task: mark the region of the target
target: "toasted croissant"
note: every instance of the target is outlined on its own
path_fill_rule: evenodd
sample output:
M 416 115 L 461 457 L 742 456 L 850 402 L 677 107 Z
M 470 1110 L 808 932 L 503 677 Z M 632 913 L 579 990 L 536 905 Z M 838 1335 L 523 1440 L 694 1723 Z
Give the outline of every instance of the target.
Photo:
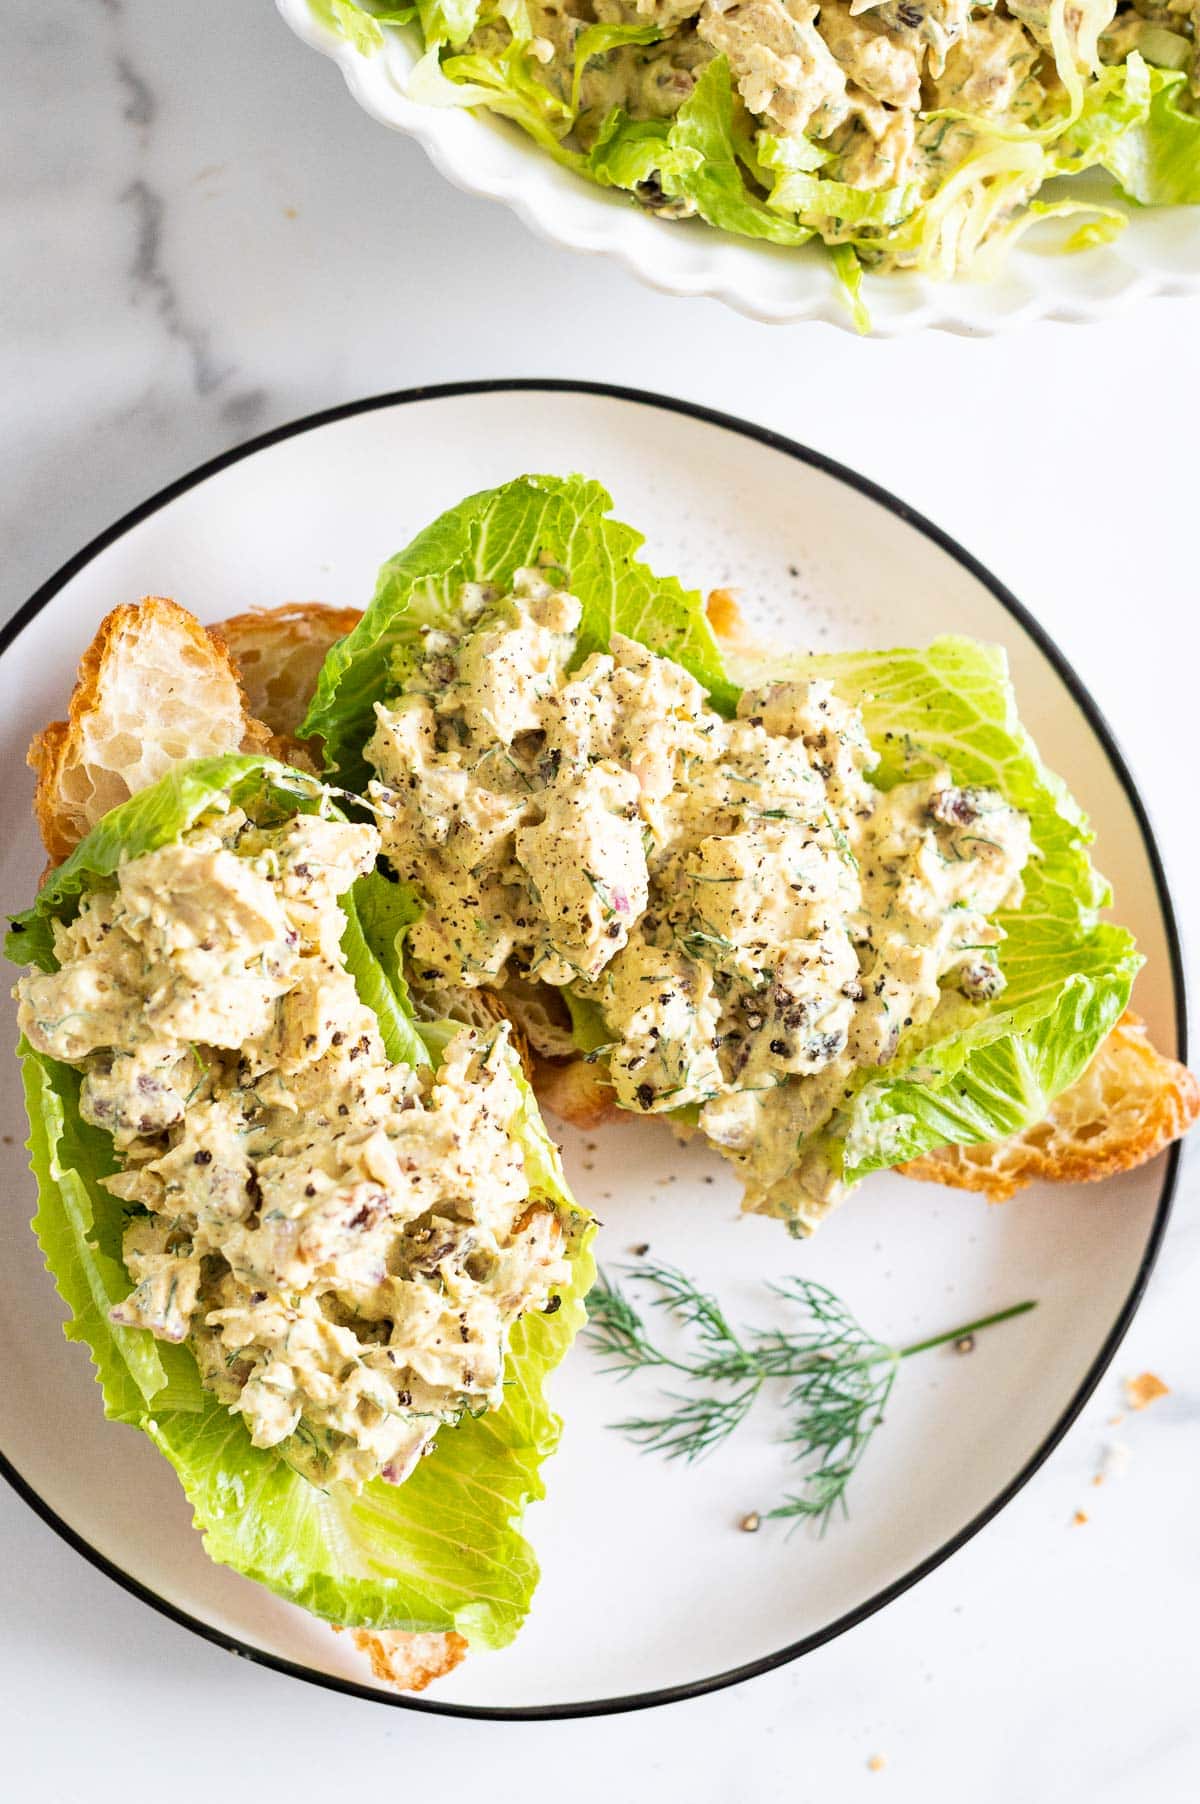
M 240 674 L 252 713 L 276 735 L 295 736 L 307 710 L 322 665 L 330 646 L 351 630 L 361 617 L 360 611 L 311 602 L 289 604 L 270 610 L 256 609 L 227 618 L 208 630 L 224 646 Z
M 438 1632 L 370 1631 L 350 1630 L 355 1647 L 369 1658 L 373 1674 L 378 1680 L 405 1691 L 418 1692 L 459 1665 L 466 1656 L 468 1645 L 464 1637 L 455 1631 Z
M 982 1193 L 995 1202 L 1005 1201 L 1030 1182 L 1091 1182 L 1125 1171 L 1154 1157 L 1187 1131 L 1200 1113 L 1200 1084 L 1187 1067 L 1159 1053 L 1149 1040 L 1143 1021 L 1128 1011 L 1102 1044 L 1084 1074 L 1053 1101 L 1044 1120 L 1018 1134 L 996 1142 L 967 1146 L 943 1146 L 900 1167 L 903 1175 Z
M 34 810 L 46 849 L 53 863 L 63 860 L 106 812 L 156 780 L 179 760 L 234 751 L 272 750 L 270 730 L 251 714 L 237 671 L 223 647 L 214 641 L 189 612 L 167 598 L 150 596 L 137 603 L 119 605 L 104 618 L 80 663 L 66 719 L 50 723 L 32 742 L 27 759 L 37 774 Z

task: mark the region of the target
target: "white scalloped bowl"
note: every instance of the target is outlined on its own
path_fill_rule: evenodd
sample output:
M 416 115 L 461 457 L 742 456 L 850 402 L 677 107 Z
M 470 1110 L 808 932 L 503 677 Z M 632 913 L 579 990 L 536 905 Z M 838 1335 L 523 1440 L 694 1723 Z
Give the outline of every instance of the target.
M 337 63 L 354 98 L 377 121 L 418 140 L 439 172 L 464 191 L 503 201 L 540 237 L 573 250 L 612 256 L 641 280 L 668 294 L 713 297 L 764 323 L 817 319 L 854 330 L 820 246 L 789 249 L 737 240 L 697 221 L 669 222 L 651 217 L 617 193 L 585 181 L 551 161 L 525 134 L 501 119 L 413 102 L 405 91 L 417 55 L 410 35 L 384 25 L 384 46 L 372 56 L 361 53 L 314 17 L 307 0 L 275 0 L 279 13 L 299 38 Z M 1042 317 L 1082 323 L 1106 318 L 1148 296 L 1200 294 L 1200 208 L 1128 209 L 1129 224 L 1113 244 L 1066 256 L 1038 250 L 1027 240 L 1018 245 L 995 280 L 936 283 L 914 273 L 866 276 L 864 290 L 875 334 L 891 336 L 928 326 L 980 337 Z M 1099 192 L 1083 178 L 1077 190 Z M 1103 185 L 1104 201 L 1113 204 L 1110 188 Z

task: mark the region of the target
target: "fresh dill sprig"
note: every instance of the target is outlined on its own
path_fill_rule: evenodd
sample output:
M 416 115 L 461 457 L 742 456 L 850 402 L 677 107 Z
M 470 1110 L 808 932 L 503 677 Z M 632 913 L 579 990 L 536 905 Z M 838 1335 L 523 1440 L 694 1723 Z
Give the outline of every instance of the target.
M 836 1294 L 812 1280 L 793 1276 L 766 1288 L 796 1310 L 795 1326 L 736 1331 L 716 1299 L 672 1265 L 648 1263 L 623 1268 L 632 1281 L 648 1289 L 650 1306 L 665 1311 L 691 1341 L 677 1356 L 660 1347 L 629 1297 L 602 1272 L 588 1297 L 587 1337 L 603 1361 L 601 1369 L 624 1381 L 638 1371 L 655 1370 L 676 1376 L 694 1389 L 664 1391 L 662 1414 L 627 1418 L 611 1425 L 645 1449 L 690 1462 L 702 1458 L 731 1435 L 746 1418 L 767 1381 L 790 1381 L 782 1402 L 787 1421 L 783 1440 L 802 1469 L 798 1484 L 765 1518 L 812 1519 L 822 1532 L 836 1508 L 846 1509 L 845 1492 L 877 1427 L 881 1426 L 901 1362 L 916 1354 L 965 1338 L 1036 1308 L 1030 1300 L 898 1349 L 867 1334 Z

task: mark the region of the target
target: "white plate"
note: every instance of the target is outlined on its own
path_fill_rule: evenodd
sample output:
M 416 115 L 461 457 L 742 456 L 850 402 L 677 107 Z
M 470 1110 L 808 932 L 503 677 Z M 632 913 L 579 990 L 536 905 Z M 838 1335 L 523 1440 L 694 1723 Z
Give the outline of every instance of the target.
M 439 172 L 464 191 L 503 201 L 541 238 L 577 251 L 609 255 L 650 286 L 675 295 L 712 297 L 766 324 L 818 319 L 853 332 L 854 327 L 824 251 L 815 243 L 798 250 L 744 241 L 694 221 L 668 222 L 651 216 L 617 191 L 604 189 L 555 164 L 524 132 L 489 113 L 419 104 L 408 98 L 407 83 L 419 51 L 411 29 L 383 26 L 384 47 L 366 56 L 315 18 L 308 0 L 276 0 L 278 10 L 299 38 L 337 63 L 354 98 L 379 123 L 417 139 Z M 1200 293 L 1200 208 L 1122 208 L 1129 223 L 1113 244 L 1065 256 L 1030 237 L 1020 243 L 995 279 L 937 283 L 914 272 L 866 276 L 864 292 L 876 335 L 897 335 L 925 327 L 982 337 L 1042 317 L 1081 323 L 1109 317 L 1150 296 Z M 1112 185 L 1089 176 L 1055 188 L 1121 206 Z M 381 152 L 377 178 L 387 182 L 386 161 Z
M 603 1218 L 600 1258 L 611 1265 L 640 1240 L 720 1293 L 736 1320 L 761 1318 L 764 1278 L 802 1271 L 833 1287 L 876 1335 L 899 1343 L 1032 1296 L 1040 1309 L 981 1338 L 971 1358 L 937 1353 L 903 1367 L 891 1409 L 852 1486 L 850 1515 L 825 1535 L 738 1532 L 738 1519 L 779 1496 L 787 1471 L 766 1407 L 709 1463 L 686 1469 L 637 1452 L 605 1425 L 654 1388 L 616 1390 L 583 1345 L 556 1378 L 554 1396 L 568 1427 L 547 1475 L 550 1496 L 528 1516 L 544 1574 L 527 1627 L 509 1651 L 474 1655 L 419 1708 L 554 1715 L 630 1707 L 707 1689 L 770 1668 L 847 1629 L 924 1574 L 980 1528 L 1046 1458 L 1109 1362 L 1142 1292 L 1165 1222 L 1177 1156 L 1099 1187 L 1029 1192 L 1005 1207 L 888 1176 L 872 1179 L 803 1246 L 765 1219 L 738 1219 L 734 1179 L 720 1161 L 648 1124 L 622 1124 L 594 1140 L 571 1132 L 564 1150 L 578 1195 Z M 612 488 L 618 515 L 645 528 L 651 563 L 698 586 L 737 583 L 756 622 L 783 642 L 884 646 L 955 630 L 1002 642 L 1010 652 L 1025 720 L 1096 821 L 1100 865 L 1118 876 L 1120 911 L 1149 958 L 1136 998 L 1160 1045 L 1180 1047 L 1184 1010 L 1170 905 L 1143 811 L 1107 731 L 1063 659 L 1004 589 L 942 534 L 887 495 L 804 449 L 736 421 L 650 397 L 566 385 L 498 383 L 391 396 L 312 417 L 227 454 L 153 498 L 87 548 L 29 602 L 2 637 L 3 759 L 11 777 L 0 806 L 0 893 L 15 908 L 30 898 L 41 863 L 20 770 L 30 733 L 63 708 L 75 661 L 105 609 L 149 591 L 171 594 L 205 618 L 302 597 L 363 604 L 380 561 L 464 494 L 527 470 L 588 471 Z M 33 1506 L 87 1557 L 178 1621 L 243 1654 L 386 1701 L 346 1639 L 205 1558 L 171 1469 L 138 1433 L 104 1422 L 84 1350 L 61 1341 L 59 1304 L 25 1225 L 34 1193 L 19 1150 L 24 1131 L 15 1061 L 4 1061 L 1 1084 L 9 1215 L 0 1270 L 0 1440 L 10 1476 Z

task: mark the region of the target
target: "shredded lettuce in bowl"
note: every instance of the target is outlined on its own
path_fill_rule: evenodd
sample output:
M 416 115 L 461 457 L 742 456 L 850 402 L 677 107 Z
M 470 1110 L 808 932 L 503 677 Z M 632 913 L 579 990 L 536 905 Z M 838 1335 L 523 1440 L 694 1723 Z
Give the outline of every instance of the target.
M 1061 248 L 1081 248 L 1114 237 L 1126 221 L 1115 197 L 1146 206 L 1200 204 L 1200 0 L 708 0 L 423 0 L 400 8 L 372 0 L 309 0 L 318 18 L 368 56 L 382 46 L 384 26 L 416 32 L 423 52 L 409 80 L 409 97 L 428 105 L 480 107 L 513 120 L 561 163 L 668 219 L 692 216 L 729 233 L 784 246 L 823 243 L 855 308 L 861 269 L 915 269 L 939 279 L 991 271 L 1007 246 L 1041 220 L 1080 216 Z M 1058 181 L 1091 169 L 1106 173 L 1114 186 L 1082 195 Z

